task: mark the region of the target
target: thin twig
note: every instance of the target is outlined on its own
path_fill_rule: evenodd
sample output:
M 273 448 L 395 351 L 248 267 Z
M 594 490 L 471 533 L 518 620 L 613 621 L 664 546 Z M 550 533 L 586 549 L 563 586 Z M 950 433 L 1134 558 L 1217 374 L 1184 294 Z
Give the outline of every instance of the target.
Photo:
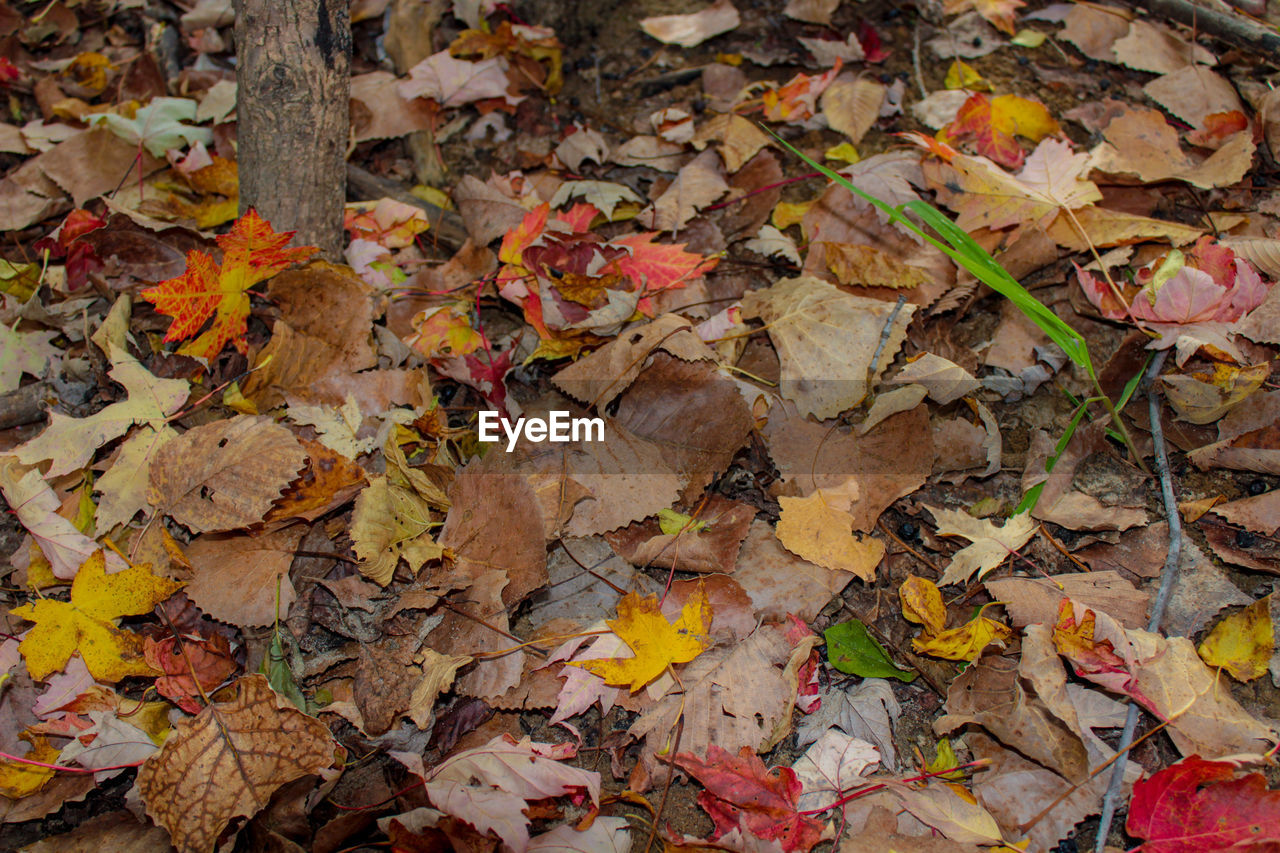
M 1163 367 L 1168 354 L 1164 349 L 1151 362 L 1144 381 L 1147 385 L 1150 424 L 1154 448 L 1154 463 L 1161 487 L 1161 495 L 1169 526 L 1169 549 L 1162 572 L 1160 585 L 1153 603 L 1147 630 L 1153 633 L 1159 632 L 1165 609 L 1169 600 L 1180 559 L 1182 532 L 1181 521 L 1176 501 L 1160 417 L 1160 399 L 1155 387 L 1155 381 Z M 1103 799 L 1100 824 L 1094 853 L 1103 853 L 1114 817 L 1123 782 L 1125 761 L 1118 761 L 1114 766 L 1108 787 Z M 1130 702 L 1117 753 L 1124 753 L 1133 741 L 1139 714 L 1138 704 Z

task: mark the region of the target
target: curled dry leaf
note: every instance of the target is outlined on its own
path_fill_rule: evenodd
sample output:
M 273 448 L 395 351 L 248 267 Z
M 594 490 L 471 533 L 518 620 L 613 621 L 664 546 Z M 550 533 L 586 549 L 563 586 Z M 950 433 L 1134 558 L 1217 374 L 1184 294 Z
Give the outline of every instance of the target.
M 341 766 L 345 754 L 324 725 L 282 701 L 262 675 L 251 675 L 238 680 L 234 698 L 209 704 L 196 717 L 179 721 L 161 750 L 142 766 L 136 782 L 148 815 L 169 831 L 174 846 L 182 853 L 210 853 L 230 820 L 254 815 L 265 807 L 274 792 L 284 784 L 311 773 L 323 775 Z
M 165 444 L 155 455 L 149 474 L 148 501 L 193 531 L 206 532 L 244 528 L 260 522 L 305 464 L 305 452 L 288 429 L 274 423 L 270 417 L 239 416 L 194 428 Z

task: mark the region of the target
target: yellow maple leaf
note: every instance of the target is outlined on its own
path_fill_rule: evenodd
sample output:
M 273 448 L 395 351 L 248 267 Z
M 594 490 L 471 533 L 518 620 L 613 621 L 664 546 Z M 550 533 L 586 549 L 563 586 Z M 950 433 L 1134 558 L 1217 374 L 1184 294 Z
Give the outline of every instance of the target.
M 707 633 L 712 617 L 712 610 L 704 590 L 700 587 L 685 604 L 677 621 L 672 624 L 662 615 L 657 597 L 652 595 L 642 598 L 634 592 L 628 593 L 618 603 L 618 619 L 607 620 L 608 626 L 636 653 L 633 658 L 592 660 L 571 662 L 601 677 L 611 686 L 627 686 L 634 693 L 665 672 L 671 664 L 690 662 L 708 647 Z
M 80 567 L 72 584 L 70 603 L 45 598 L 13 609 L 11 614 L 37 624 L 18 645 L 31 677 L 38 681 L 63 668 L 73 653 L 79 651 L 90 673 L 96 680 L 113 683 L 131 675 L 151 675 L 158 674 L 143 660 L 143 637 L 118 628 L 115 621 L 122 616 L 145 614 L 184 585 L 153 575 L 148 564 L 133 565 L 124 571 L 106 575 L 104 551 L 99 550 Z
M 789 551 L 806 560 L 828 569 L 853 573 L 868 583 L 874 580 L 877 568 L 885 553 L 884 543 L 868 535 L 853 533 L 854 518 L 834 503 L 840 498 L 836 493 L 819 490 L 805 498 L 783 497 L 779 501 L 782 509 L 776 532 L 779 542 Z
M 1219 622 L 1196 650 L 1208 666 L 1223 668 L 1239 681 L 1250 681 L 1266 673 L 1275 647 L 1274 631 L 1270 613 L 1271 596 L 1267 596 Z
M 0 762 L 0 795 L 10 799 L 18 799 L 34 794 L 43 788 L 55 775 L 55 770 L 35 764 L 4 760 Z M 37 761 L 46 764 L 54 764 L 59 755 L 60 750 L 52 747 L 44 736 L 24 732 L 18 736 L 32 744 L 32 749 L 23 757 L 28 761 Z
M 1008 626 L 982 615 L 985 605 L 976 617 L 963 625 L 945 630 L 946 616 L 945 605 L 937 586 L 927 579 L 911 576 L 899 588 L 902 611 L 907 620 L 925 626 L 922 635 L 912 641 L 917 652 L 949 660 L 974 661 L 990 643 L 1007 641 L 1013 634 Z

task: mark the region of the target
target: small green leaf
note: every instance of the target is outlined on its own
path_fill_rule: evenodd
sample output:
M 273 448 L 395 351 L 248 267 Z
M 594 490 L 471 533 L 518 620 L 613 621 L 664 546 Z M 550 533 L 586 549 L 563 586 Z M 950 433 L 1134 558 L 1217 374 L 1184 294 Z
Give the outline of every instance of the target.
M 831 626 L 824 633 L 829 663 L 841 672 L 864 677 L 897 678 L 905 682 L 911 682 L 917 677 L 916 673 L 901 669 L 894 665 L 883 648 L 869 633 L 864 623 L 854 618 L 847 622 Z

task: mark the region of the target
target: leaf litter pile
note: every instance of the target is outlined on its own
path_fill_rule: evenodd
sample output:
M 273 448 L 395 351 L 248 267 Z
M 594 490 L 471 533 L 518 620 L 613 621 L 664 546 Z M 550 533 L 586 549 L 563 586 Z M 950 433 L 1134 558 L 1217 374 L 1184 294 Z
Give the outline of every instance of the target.
M 435 3 L 356 1 L 345 257 L 327 259 L 239 204 L 230 3 L 0 1 L 0 230 L 0 487 L 5 503 L 5 634 L 0 646 L 0 847 L 33 850 L 399 850 L 1070 851 L 1095 844 L 1165 853 L 1280 846 L 1280 793 L 1271 790 L 1280 700 L 1272 578 L 1280 574 L 1280 387 L 1269 377 L 1280 343 L 1280 103 L 1265 56 L 1118 6 L 961 0 L 915 8 L 818 0 L 735 5 Z

